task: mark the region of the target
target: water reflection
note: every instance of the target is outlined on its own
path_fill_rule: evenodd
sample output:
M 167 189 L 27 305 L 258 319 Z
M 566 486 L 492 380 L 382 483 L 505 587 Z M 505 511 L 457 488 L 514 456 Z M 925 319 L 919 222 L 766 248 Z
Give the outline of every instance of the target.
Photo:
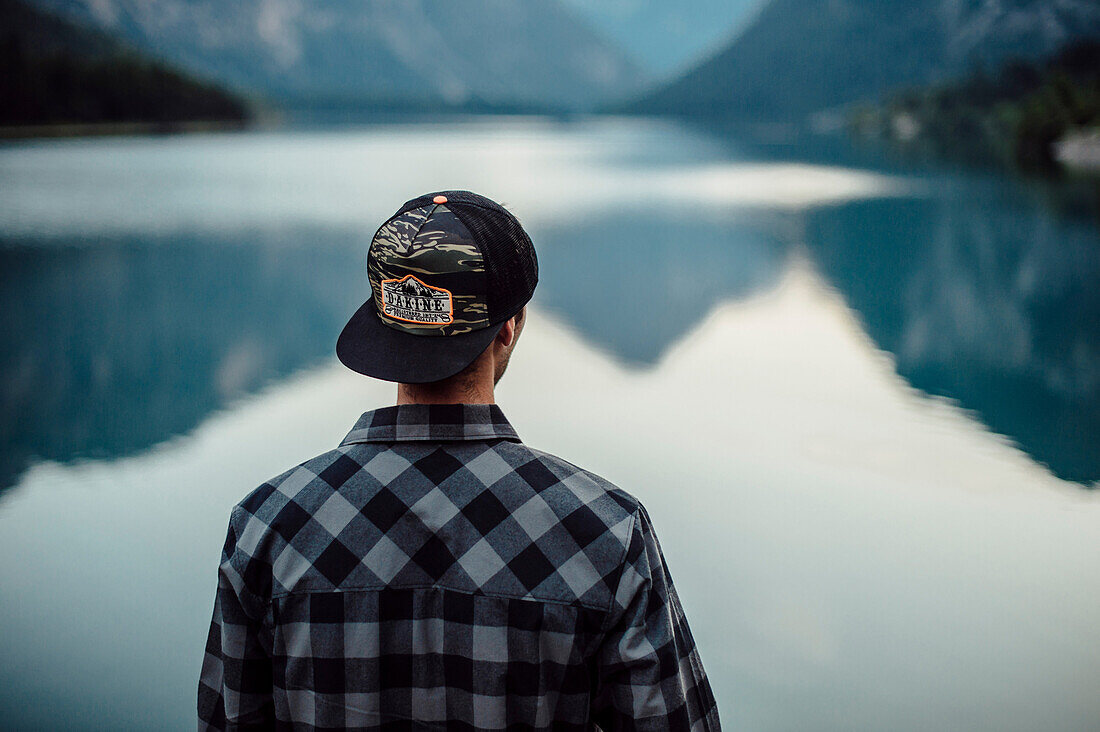
M 1088 222 L 1015 206 L 973 188 L 949 197 L 865 201 L 800 213 L 721 208 L 685 216 L 684 210 L 606 213 L 531 228 L 539 244 L 542 279 L 536 303 L 555 312 L 585 338 L 626 365 L 651 366 L 720 303 L 748 297 L 776 286 L 795 252 L 807 252 L 815 267 L 841 292 L 877 345 L 892 355 L 899 373 L 926 393 L 951 397 L 1065 479 L 1089 483 L 1100 475 L 1100 300 L 1100 251 Z M 366 238 L 357 229 L 312 227 L 79 240 L 15 240 L 0 248 L 0 305 L 7 315 L 0 324 L 0 438 L 0 486 L 12 485 L 30 461 L 125 456 L 195 428 L 207 415 L 261 386 L 331 356 L 335 336 L 367 287 L 359 266 Z
M 230 236 L 188 235 L 119 239 L 8 242 L 0 251 L 0 374 L 0 440 L 0 486 L 11 485 L 31 459 L 65 461 L 85 457 L 113 457 L 130 454 L 194 428 L 209 413 L 272 380 L 329 355 L 343 319 L 366 284 L 357 268 L 348 264 L 361 258 L 354 235 L 346 231 L 243 231 Z
M 1100 478 L 1100 338 L 1100 248 L 1094 226 L 1086 219 L 1054 216 L 1047 208 L 1004 199 L 1004 189 L 975 187 L 927 200 L 861 202 L 816 212 L 808 217 L 806 241 L 823 273 L 842 293 L 876 343 L 893 355 L 898 372 L 922 391 L 952 398 L 977 413 L 992 430 L 1006 435 L 1064 479 L 1087 482 Z
M 557 312 L 590 341 L 627 364 L 652 365 L 675 342 L 692 329 L 718 304 L 731 299 L 741 299 L 774 286 L 783 272 L 792 241 L 786 234 L 785 217 L 722 209 L 669 215 L 650 211 L 626 215 L 618 211 L 536 230 L 540 254 L 540 280 L 539 303 Z

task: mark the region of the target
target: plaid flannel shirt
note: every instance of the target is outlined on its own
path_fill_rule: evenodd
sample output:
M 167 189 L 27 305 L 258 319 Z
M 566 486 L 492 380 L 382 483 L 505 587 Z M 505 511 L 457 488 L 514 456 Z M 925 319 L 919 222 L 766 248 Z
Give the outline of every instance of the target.
M 497 405 L 403 405 L 365 413 L 337 449 L 316 457 L 260 486 L 232 510 L 198 692 L 199 729 L 391 729 L 530 730 L 561 729 L 720 730 L 716 703 L 647 512 L 637 499 L 594 474 L 522 444 Z

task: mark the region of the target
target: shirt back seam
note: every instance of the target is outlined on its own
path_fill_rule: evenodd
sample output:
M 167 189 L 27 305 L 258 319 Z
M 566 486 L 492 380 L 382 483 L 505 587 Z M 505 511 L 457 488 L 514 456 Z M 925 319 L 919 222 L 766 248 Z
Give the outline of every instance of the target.
M 584 608 L 599 611 L 607 611 L 605 607 L 589 602 L 578 600 L 564 600 L 552 598 L 544 598 L 498 592 L 490 592 L 452 587 L 433 583 L 429 584 L 403 585 L 397 586 L 386 585 L 325 589 L 295 590 L 285 592 L 273 593 L 271 597 L 271 602 L 280 599 L 297 595 L 304 595 L 355 592 L 375 592 L 383 590 L 422 589 L 440 589 L 473 596 L 518 600 Z

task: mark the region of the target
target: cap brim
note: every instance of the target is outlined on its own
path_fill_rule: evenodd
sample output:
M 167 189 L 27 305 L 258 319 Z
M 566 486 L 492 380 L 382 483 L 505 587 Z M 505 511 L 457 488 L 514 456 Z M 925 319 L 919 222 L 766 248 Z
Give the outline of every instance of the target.
M 369 298 L 353 315 L 339 335 L 336 349 L 338 357 L 343 364 L 354 371 L 381 380 L 404 383 L 429 383 L 453 376 L 470 364 L 489 346 L 503 324 L 497 324 L 467 333 L 447 336 L 420 336 L 386 326 L 378 315 L 373 298 Z

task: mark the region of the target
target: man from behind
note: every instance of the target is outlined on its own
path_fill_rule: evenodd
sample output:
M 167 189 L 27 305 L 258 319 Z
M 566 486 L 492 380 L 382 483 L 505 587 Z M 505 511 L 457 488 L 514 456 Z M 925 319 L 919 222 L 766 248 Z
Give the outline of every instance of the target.
M 346 324 L 336 347 L 342 363 L 361 374 L 398 383 L 397 405 L 364 413 L 339 446 L 266 482 L 233 508 L 221 561 L 215 605 L 198 691 L 199 729 L 277 728 L 298 729 L 620 730 L 720 730 L 717 707 L 649 516 L 638 499 L 588 471 L 523 444 L 494 400 L 494 389 L 524 328 L 525 308 L 538 281 L 534 247 L 517 220 L 497 203 L 468 191 L 444 191 L 409 200 L 376 232 L 366 257 L 371 296 Z

